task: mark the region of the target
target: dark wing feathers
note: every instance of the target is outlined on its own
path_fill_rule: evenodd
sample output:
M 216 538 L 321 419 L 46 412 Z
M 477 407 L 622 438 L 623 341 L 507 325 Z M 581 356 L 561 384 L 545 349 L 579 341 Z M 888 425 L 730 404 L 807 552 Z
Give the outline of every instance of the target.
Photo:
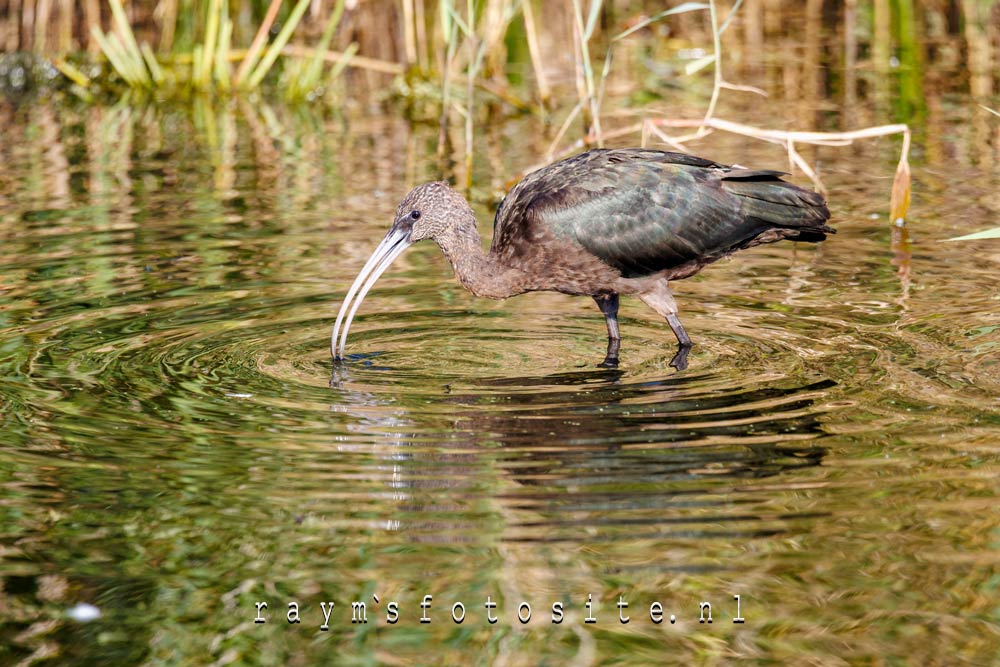
M 752 217 L 777 226 L 800 227 L 809 227 L 822 226 L 825 221 L 829 219 L 829 212 L 821 195 L 777 179 L 771 180 L 748 180 L 742 176 L 736 179 L 722 178 L 721 183 L 723 189 L 741 198 L 744 216 Z
M 822 196 L 781 180 L 778 171 L 736 169 L 694 156 L 643 149 L 594 150 L 554 164 L 528 175 L 507 195 L 496 215 L 493 248 L 499 254 L 515 255 L 529 251 L 532 240 L 551 235 L 578 244 L 630 278 L 687 265 L 703 265 L 740 248 L 790 237 L 816 242 L 835 231 L 823 223 L 830 218 Z

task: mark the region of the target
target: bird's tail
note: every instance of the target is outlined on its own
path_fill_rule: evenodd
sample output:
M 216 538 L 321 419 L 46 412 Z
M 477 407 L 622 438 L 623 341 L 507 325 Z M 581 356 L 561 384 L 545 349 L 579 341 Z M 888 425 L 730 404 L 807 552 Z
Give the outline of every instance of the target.
M 735 170 L 722 179 L 722 188 L 741 197 L 743 213 L 747 218 L 781 230 L 781 237 L 799 241 L 816 242 L 824 240 L 826 234 L 836 233 L 835 229 L 825 224 L 830 219 L 830 213 L 821 194 L 781 180 L 782 172 L 747 170 Z

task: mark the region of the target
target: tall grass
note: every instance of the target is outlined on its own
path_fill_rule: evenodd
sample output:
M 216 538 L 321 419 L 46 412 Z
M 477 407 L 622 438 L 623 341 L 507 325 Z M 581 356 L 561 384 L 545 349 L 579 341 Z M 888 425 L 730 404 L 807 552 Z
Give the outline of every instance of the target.
M 190 52 L 156 54 L 148 41 L 138 41 L 121 0 L 107 0 L 112 18 L 110 31 L 104 32 L 96 22 L 90 26 L 90 33 L 100 51 L 124 83 L 133 88 L 154 89 L 168 94 L 201 91 L 226 93 L 232 90 L 251 91 L 258 89 L 272 71 L 313 1 L 296 0 L 273 40 L 269 34 L 280 15 L 283 3 L 279 0 L 271 1 L 248 49 L 233 48 L 233 40 L 236 27 L 230 12 L 230 0 L 206 0 L 196 3 L 201 17 Z M 296 60 L 295 65 L 287 69 L 285 90 L 288 98 L 301 99 L 320 86 L 328 48 L 345 9 L 345 0 L 338 0 L 333 8 L 317 46 L 306 61 Z M 174 44 L 175 25 L 180 19 L 175 2 L 163 3 L 165 20 L 161 44 Z M 76 76 L 79 71 L 66 66 L 60 69 L 78 84 L 92 83 Z M 332 73 L 339 74 L 343 69 L 343 64 L 332 67 Z M 234 74 L 231 64 L 238 60 L 239 65 Z
M 865 84 L 888 95 L 891 86 L 920 106 L 920 62 L 932 52 L 967 57 L 971 92 L 989 103 L 998 86 L 996 63 L 1000 62 L 1000 33 L 995 25 L 996 15 L 981 0 L 953 0 L 923 4 L 907 0 L 739 0 L 654 3 L 638 0 L 561 0 L 478 0 L 462 3 L 455 0 L 371 0 L 341 3 L 337 0 L 153 0 L 15 0 L 0 17 L 0 51 L 37 50 L 57 60 L 74 49 L 101 53 L 121 80 L 131 87 L 160 89 L 256 90 L 269 78 L 293 89 L 289 96 L 303 98 L 303 88 L 320 87 L 323 78 L 315 73 L 343 62 L 343 52 L 353 49 L 349 67 L 377 71 L 414 70 L 442 91 L 475 62 L 467 45 L 471 33 L 485 49 L 474 86 L 508 102 L 528 96 L 538 108 L 557 108 L 553 90 L 565 83 L 567 70 L 578 91 L 566 110 L 585 98 L 577 116 L 588 130 L 596 130 L 602 76 L 594 67 L 615 32 L 638 31 L 658 21 L 670 19 L 672 39 L 706 47 L 707 55 L 688 64 L 689 74 L 713 64 L 718 48 L 708 20 L 682 17 L 700 6 L 721 14 L 713 18 L 720 37 L 736 24 L 749 50 L 764 43 L 782 43 L 803 12 L 821 8 L 806 37 L 823 35 L 835 30 L 844 34 L 845 96 L 857 93 L 857 67 Z M 506 73 L 506 43 L 516 22 L 515 34 L 525 43 L 531 75 L 520 92 Z M 740 40 L 726 36 L 726 47 L 745 62 L 759 61 L 759 49 L 742 52 Z M 388 83 L 376 73 L 366 80 L 377 88 Z M 704 114 L 710 118 L 717 106 L 710 100 Z M 273 33 L 276 25 L 281 27 L 280 41 Z M 903 67 L 891 68 L 896 55 Z M 272 75 L 276 68 L 284 70 L 280 78 Z M 712 92 L 727 88 L 723 80 Z M 794 68 L 794 53 L 786 64 Z

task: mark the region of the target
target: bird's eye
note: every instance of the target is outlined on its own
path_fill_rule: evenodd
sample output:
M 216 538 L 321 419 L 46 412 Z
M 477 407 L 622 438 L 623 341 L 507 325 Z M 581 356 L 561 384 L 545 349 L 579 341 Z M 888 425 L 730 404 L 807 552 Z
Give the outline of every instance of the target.
M 413 210 L 410 215 L 410 218 L 414 220 L 418 220 L 421 216 L 421 212 L 417 210 Z

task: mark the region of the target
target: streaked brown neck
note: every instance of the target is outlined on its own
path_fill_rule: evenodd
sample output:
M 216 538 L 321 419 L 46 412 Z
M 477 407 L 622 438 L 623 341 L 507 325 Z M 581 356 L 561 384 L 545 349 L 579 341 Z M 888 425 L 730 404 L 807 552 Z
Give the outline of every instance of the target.
M 527 278 L 521 270 L 502 266 L 494 255 L 484 252 L 474 218 L 452 226 L 438 235 L 434 239 L 451 263 L 458 279 L 464 287 L 477 296 L 485 298 L 502 299 L 522 293 L 526 290 Z

